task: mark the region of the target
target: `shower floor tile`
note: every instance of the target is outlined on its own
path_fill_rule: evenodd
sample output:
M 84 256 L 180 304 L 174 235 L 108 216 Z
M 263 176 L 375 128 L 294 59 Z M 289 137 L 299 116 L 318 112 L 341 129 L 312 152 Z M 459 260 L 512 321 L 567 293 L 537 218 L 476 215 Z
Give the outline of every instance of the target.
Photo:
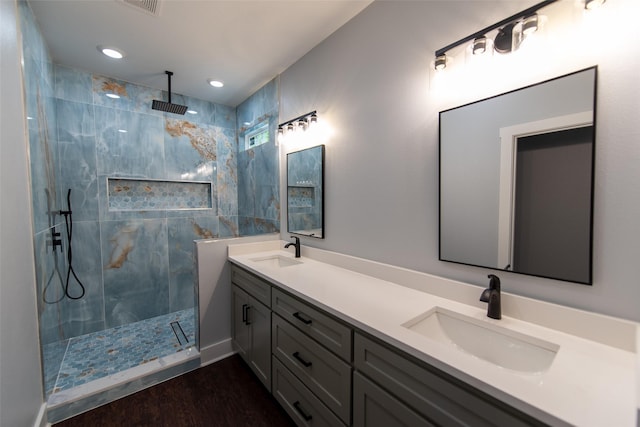
M 195 345 L 195 314 L 192 308 L 130 324 L 73 338 L 69 340 L 63 360 L 52 393 L 53 394 L 129 369 L 190 348 Z M 184 342 L 183 337 L 179 334 L 182 344 L 177 338 L 170 323 L 178 321 L 187 338 L 188 342 Z

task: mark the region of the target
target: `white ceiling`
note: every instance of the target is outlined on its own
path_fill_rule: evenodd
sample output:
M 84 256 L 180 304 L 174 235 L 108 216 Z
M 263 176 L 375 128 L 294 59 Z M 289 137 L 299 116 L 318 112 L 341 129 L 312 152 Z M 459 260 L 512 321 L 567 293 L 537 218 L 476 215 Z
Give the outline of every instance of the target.
M 163 90 L 167 89 L 165 70 L 173 71 L 172 92 L 235 107 L 262 86 L 296 61 L 367 6 L 373 0 L 291 0 L 283 1 L 261 0 L 159 0 L 159 16 L 154 16 L 117 0 L 28 0 L 32 8 L 55 63 Z M 123 60 L 110 59 L 98 52 L 97 45 L 116 46 L 127 54 Z M 207 78 L 214 78 L 224 82 L 224 88 L 214 89 L 208 85 Z

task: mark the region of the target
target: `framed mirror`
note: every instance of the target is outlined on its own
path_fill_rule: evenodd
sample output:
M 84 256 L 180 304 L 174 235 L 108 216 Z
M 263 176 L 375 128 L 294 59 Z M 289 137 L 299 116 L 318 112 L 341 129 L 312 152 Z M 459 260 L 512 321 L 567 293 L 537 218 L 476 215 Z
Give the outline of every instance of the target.
M 486 99 L 440 112 L 440 197 L 439 260 L 592 285 L 592 240 L 597 66 Z
M 325 146 L 321 145 L 287 154 L 287 231 L 290 233 L 303 235 L 316 238 L 324 238 L 324 168 Z

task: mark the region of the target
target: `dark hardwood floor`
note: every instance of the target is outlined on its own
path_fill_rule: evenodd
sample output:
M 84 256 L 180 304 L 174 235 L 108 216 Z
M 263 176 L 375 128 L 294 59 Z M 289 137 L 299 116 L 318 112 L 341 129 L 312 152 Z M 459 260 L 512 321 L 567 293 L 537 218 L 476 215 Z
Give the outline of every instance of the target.
M 54 424 L 54 427 L 98 427 L 131 426 L 142 427 L 146 426 L 197 427 L 294 427 L 294 423 L 254 375 L 238 355 L 230 357 L 188 373 L 59 423 Z

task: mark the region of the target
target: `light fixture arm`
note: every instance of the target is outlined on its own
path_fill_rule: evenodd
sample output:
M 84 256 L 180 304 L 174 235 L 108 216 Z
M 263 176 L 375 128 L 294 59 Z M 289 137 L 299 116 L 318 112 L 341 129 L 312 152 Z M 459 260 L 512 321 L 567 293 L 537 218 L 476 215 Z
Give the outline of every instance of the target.
M 435 55 L 437 57 L 443 55 L 448 51 L 456 47 L 471 41 L 477 38 L 485 35 L 491 31 L 495 30 L 515 21 L 522 19 L 537 12 L 538 10 L 551 4 L 558 0 L 546 0 L 527 9 L 502 20 L 468 36 L 446 46 L 440 49 L 436 50 Z

